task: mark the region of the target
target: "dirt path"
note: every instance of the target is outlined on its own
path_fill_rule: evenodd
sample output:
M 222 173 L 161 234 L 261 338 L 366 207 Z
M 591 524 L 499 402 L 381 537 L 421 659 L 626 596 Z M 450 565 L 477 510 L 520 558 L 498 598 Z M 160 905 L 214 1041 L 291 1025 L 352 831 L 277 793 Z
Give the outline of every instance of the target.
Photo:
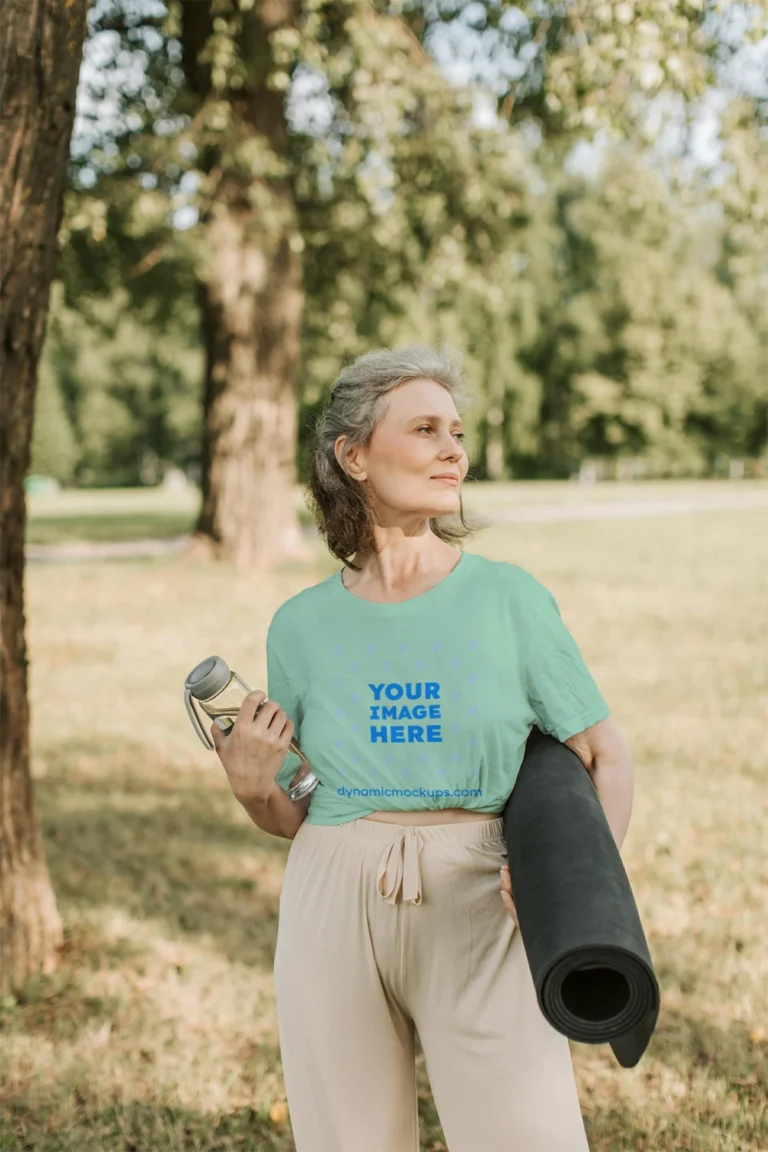
M 573 504 L 526 505 L 490 510 L 484 515 L 495 523 L 558 521 L 600 519 L 621 519 L 685 514 L 693 512 L 710 511 L 768 509 L 768 487 L 764 491 L 741 493 L 707 493 L 663 500 L 646 500 Z
M 744 493 L 715 493 L 663 500 L 562 504 L 525 505 L 473 510 L 479 516 L 493 524 L 571 521 L 576 520 L 621 519 L 675 515 L 709 511 L 734 511 L 764 509 L 768 512 L 768 487 L 763 491 Z M 169 539 L 140 539 L 116 542 L 78 542 L 50 545 L 26 545 L 25 556 L 27 562 L 65 562 L 106 559 L 128 559 L 161 556 L 184 551 L 191 536 L 185 535 Z M 310 539 L 317 535 L 312 525 L 303 525 L 302 532 Z
M 45 545 L 27 545 L 25 549 L 25 562 L 58 562 L 109 559 L 128 559 L 161 556 L 182 551 L 190 539 L 189 535 L 167 539 L 140 539 L 116 542 L 79 542 Z

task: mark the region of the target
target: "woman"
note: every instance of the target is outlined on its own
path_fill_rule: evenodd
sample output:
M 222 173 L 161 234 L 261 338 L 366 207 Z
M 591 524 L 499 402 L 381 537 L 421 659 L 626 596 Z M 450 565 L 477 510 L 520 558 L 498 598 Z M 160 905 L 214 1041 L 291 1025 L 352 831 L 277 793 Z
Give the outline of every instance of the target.
M 583 734 L 606 721 L 610 713 L 548 591 L 524 568 L 457 550 L 456 543 L 474 530 L 464 520 L 460 492 L 469 467 L 456 400 L 465 401 L 461 371 L 445 351 L 413 347 L 368 353 L 343 370 L 315 430 L 309 486 L 319 530 L 344 568 L 285 602 L 274 615 L 267 638 L 268 701 L 253 719 L 264 692 L 250 693 L 229 738 L 210 728 L 235 794 L 260 828 L 292 838 L 282 889 L 275 966 L 279 1037 L 296 1152 L 419 1152 L 413 1034 L 418 1030 L 436 1107 L 451 1152 L 583 1152 L 588 1148 L 567 1040 L 541 1014 L 514 913 L 501 818 L 534 724 L 575 748 L 588 747 Z M 293 803 L 283 790 L 309 770 L 321 781 L 311 796 Z M 307 762 L 286 750 L 294 732 Z M 443 521 L 459 510 L 461 527 Z

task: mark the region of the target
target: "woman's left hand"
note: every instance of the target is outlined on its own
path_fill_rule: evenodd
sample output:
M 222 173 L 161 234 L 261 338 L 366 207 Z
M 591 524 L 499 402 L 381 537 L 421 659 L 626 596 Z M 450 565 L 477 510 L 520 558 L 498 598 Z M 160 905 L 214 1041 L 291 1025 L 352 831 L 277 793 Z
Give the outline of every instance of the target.
M 517 915 L 512 893 L 511 878 L 508 864 L 504 864 L 500 869 L 501 885 L 501 898 L 505 908 L 516 925 L 518 924 Z

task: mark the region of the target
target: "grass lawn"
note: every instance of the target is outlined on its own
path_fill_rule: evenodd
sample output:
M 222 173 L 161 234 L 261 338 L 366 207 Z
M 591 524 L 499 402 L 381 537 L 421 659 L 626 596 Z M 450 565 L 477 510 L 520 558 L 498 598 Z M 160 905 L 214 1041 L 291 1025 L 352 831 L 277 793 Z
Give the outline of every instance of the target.
M 144 538 L 161 539 L 181 536 L 194 530 L 200 503 L 200 490 L 191 486 L 187 491 L 166 491 L 158 487 L 102 490 L 62 490 L 59 495 L 27 494 L 27 543 L 37 545 L 82 542 L 124 541 Z M 768 490 L 764 482 L 751 480 L 711 480 L 703 482 L 691 481 L 583 484 L 563 482 L 465 482 L 463 497 L 466 512 L 482 516 L 524 505 L 558 505 L 562 506 L 627 503 L 638 501 L 679 500 L 692 496 L 758 498 Z M 314 519 L 306 505 L 303 490 L 298 484 L 294 490 L 294 502 L 302 524 L 311 525 Z
M 318 542 L 312 568 L 287 565 L 257 586 L 227 568 L 179 558 L 29 565 L 26 580 L 35 801 L 67 943 L 57 974 L 30 982 L 21 1001 L 0 1005 L 3 1099 L 0 1150 L 55 1152 L 289 1152 L 293 1147 L 284 1100 L 272 977 L 279 894 L 289 843 L 257 830 L 232 797 L 221 764 L 193 735 L 182 701 L 184 676 L 202 658 L 218 652 L 254 687 L 265 687 L 265 635 L 272 615 L 286 599 L 339 567 Z M 765 847 L 768 818 L 768 535 L 765 510 L 753 508 L 650 518 L 497 525 L 468 540 L 465 549 L 524 566 L 550 588 L 635 754 L 635 809 L 623 852 L 664 997 L 657 1031 L 637 1068 L 620 1069 L 608 1046 L 570 1045 L 592 1152 L 764 1152 L 768 1147 L 768 862 Z M 112 540 L 126 523 L 157 524 L 153 493 L 91 495 L 91 512 L 74 500 L 60 520 L 83 526 L 90 516 Z M 422 1152 L 445 1147 L 421 1057 L 418 1073 Z M 676 485 L 602 485 L 579 493 L 589 499 L 638 499 L 698 488 Z M 507 486 L 513 499 L 571 500 L 577 485 Z M 30 536 L 57 517 L 31 498 Z M 195 512 L 178 506 L 156 514 L 167 523 Z

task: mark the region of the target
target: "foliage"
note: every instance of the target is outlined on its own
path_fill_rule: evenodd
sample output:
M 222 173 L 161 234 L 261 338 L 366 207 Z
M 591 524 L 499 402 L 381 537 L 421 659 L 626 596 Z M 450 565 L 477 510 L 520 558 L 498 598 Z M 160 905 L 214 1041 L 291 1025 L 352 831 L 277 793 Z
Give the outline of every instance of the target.
M 477 475 L 567 475 L 587 455 L 645 455 L 656 472 L 706 474 L 716 453 L 758 454 L 766 441 L 766 407 L 765 210 L 757 190 L 765 183 L 764 87 L 744 91 L 728 72 L 737 51 L 765 36 L 766 3 L 726 6 L 718 2 L 589 4 L 465 4 L 443 0 L 304 0 L 264 44 L 254 33 L 254 8 L 244 0 L 193 2 L 196 20 L 210 9 L 211 28 L 194 68 L 182 58 L 183 5 L 177 0 L 97 0 L 87 54 L 101 64 L 81 95 L 81 134 L 73 152 L 72 182 L 63 229 L 62 286 L 46 348 L 46 368 L 58 382 L 79 452 L 75 476 L 134 483 L 147 447 L 164 463 L 188 466 L 195 460 L 202 371 L 196 313 L 198 284 L 207 276 L 203 221 L 230 204 L 233 179 L 267 237 L 288 234 L 302 256 L 304 301 L 299 397 L 299 466 L 311 417 L 343 361 L 372 346 L 448 338 L 462 346 L 481 401 L 467 419 Z M 723 158 L 717 177 L 658 147 L 670 110 L 681 109 L 688 124 L 715 81 L 728 97 L 720 120 Z M 446 36 L 476 45 L 468 83 L 450 82 L 434 59 L 446 57 Z M 284 135 L 261 132 L 252 94 L 257 79 L 284 105 Z M 570 168 L 575 145 L 588 140 L 603 147 L 604 166 L 590 179 Z M 496 114 L 480 122 L 472 117 L 478 106 Z M 479 66 L 490 59 L 498 65 L 490 78 Z M 88 129 L 88 94 L 98 120 Z

